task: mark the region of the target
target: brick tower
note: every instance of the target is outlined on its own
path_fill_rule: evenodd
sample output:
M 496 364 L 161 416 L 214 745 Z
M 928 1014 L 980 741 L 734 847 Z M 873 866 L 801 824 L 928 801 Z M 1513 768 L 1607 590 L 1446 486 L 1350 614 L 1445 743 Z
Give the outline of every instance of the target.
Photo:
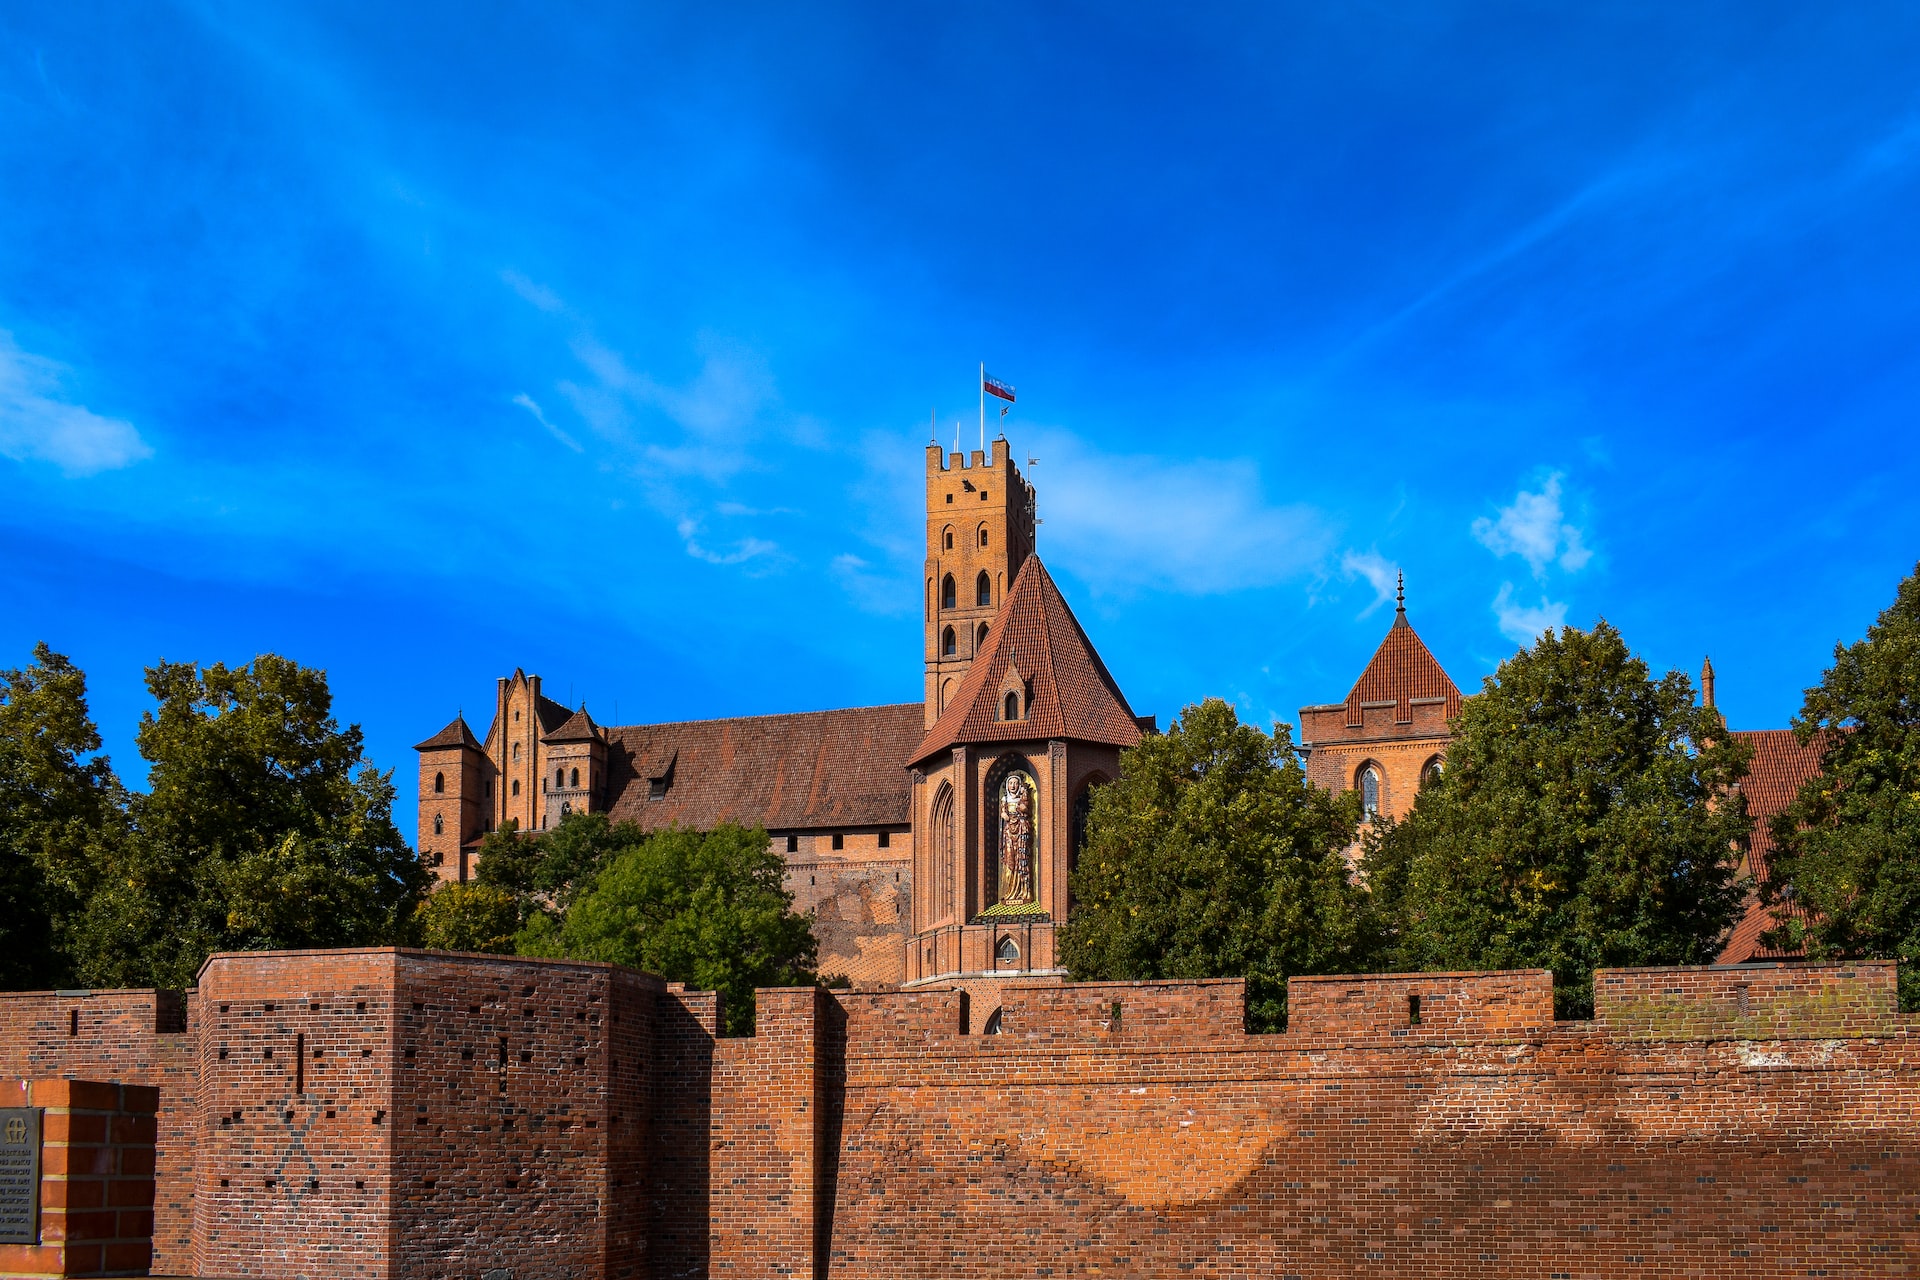
M 1008 441 L 1002 436 L 992 442 L 991 453 L 945 454 L 937 443 L 928 444 L 926 455 L 927 552 L 924 577 L 925 725 L 931 729 L 965 678 L 1010 587 L 1034 547 L 1034 493 L 1012 460 Z
M 495 770 L 483 747 L 461 715 L 433 737 L 417 745 L 420 771 L 419 849 L 439 881 L 469 879 L 470 849 L 491 826 Z

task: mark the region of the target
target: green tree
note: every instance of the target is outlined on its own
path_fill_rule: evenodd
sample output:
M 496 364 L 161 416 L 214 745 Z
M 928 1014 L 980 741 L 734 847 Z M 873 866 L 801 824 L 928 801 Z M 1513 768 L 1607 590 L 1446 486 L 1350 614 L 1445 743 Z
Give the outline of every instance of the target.
M 521 925 L 521 909 L 512 894 L 494 885 L 477 883 L 448 883 L 425 897 L 416 908 L 415 931 L 422 946 L 438 950 L 514 954 L 516 937 Z
M 1902 1008 L 1920 1008 L 1920 569 L 1918 565 L 1862 640 L 1835 648 L 1833 664 L 1806 696 L 1793 726 L 1802 743 L 1820 740 L 1822 771 L 1803 785 L 1790 806 L 1773 820 L 1772 831 L 1777 847 L 1764 893 L 1772 907 L 1793 903 L 1805 911 L 1773 930 L 1770 942 L 1804 950 L 1811 959 L 1859 957 L 1899 960 Z
M 160 706 L 143 716 L 137 742 L 150 767 L 150 791 L 132 798 L 133 833 L 109 857 L 90 907 L 83 970 L 90 980 L 105 985 L 188 985 L 207 955 L 216 950 L 333 947 L 392 943 L 409 938 L 416 903 L 429 878 L 391 820 L 394 791 L 390 776 L 363 762 L 361 730 L 334 721 L 325 674 L 271 654 L 246 665 L 161 663 L 147 670 L 147 686 Z
M 818 948 L 808 917 L 792 912 L 792 896 L 784 887 L 785 861 L 770 850 L 765 830 L 722 825 L 706 833 L 673 828 L 648 834 L 629 822 L 595 833 L 591 825 L 570 818 L 542 840 L 543 844 L 575 823 L 580 849 L 604 840 L 605 862 L 564 911 L 537 915 L 520 936 L 522 954 L 544 954 L 618 963 L 721 994 L 726 1031 L 734 1035 L 752 1031 L 755 987 L 812 985 Z
M 1229 703 L 1210 699 L 1185 709 L 1167 734 L 1149 737 L 1122 754 L 1120 779 L 1095 791 L 1083 850 L 1072 881 L 1074 908 L 1058 939 L 1064 964 L 1078 980 L 1247 977 L 1249 1029 L 1276 1030 L 1284 1023 L 1284 982 L 1289 975 L 1356 971 L 1370 966 L 1374 933 L 1364 891 L 1353 882 L 1344 852 L 1353 842 L 1359 811 L 1355 796 L 1335 796 L 1308 784 L 1284 723 L 1270 735 L 1240 722 Z
M 21 989 L 71 984 L 76 975 L 74 932 L 92 887 L 101 844 L 115 840 L 124 829 L 125 796 L 106 756 L 97 754 L 102 743 L 87 709 L 85 676 L 68 658 L 39 643 L 27 668 L 0 671 L 0 988 Z
M 1369 836 L 1363 866 L 1393 937 L 1390 959 L 1404 969 L 1551 968 L 1560 1016 L 1586 1016 L 1592 1009 L 1592 975 L 1596 967 L 1711 963 L 1743 897 L 1734 875 L 1747 827 L 1744 799 L 1732 787 L 1745 773 L 1751 750 L 1728 734 L 1716 710 L 1695 706 L 1691 682 L 1677 671 L 1657 680 L 1604 620 L 1588 633 L 1568 627 L 1508 659 L 1462 709 L 1441 779 L 1424 787 L 1406 821 L 1378 823 Z

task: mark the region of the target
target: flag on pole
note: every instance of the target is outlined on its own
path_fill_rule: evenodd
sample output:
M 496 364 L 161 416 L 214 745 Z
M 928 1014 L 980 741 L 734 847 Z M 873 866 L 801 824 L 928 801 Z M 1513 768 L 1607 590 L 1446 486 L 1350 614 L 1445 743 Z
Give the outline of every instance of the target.
M 999 380 L 990 375 L 985 375 L 983 370 L 983 391 L 1011 403 L 1015 402 L 1015 391 L 1014 387 Z

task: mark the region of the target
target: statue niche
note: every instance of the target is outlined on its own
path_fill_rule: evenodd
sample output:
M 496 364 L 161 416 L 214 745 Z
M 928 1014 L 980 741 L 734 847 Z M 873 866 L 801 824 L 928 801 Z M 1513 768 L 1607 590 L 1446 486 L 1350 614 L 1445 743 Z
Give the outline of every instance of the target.
M 1038 788 L 1026 758 L 1015 755 L 1003 758 L 990 773 L 985 798 L 989 875 L 987 915 L 1026 915 L 1042 913 L 1038 901 L 1037 868 L 1039 853 Z

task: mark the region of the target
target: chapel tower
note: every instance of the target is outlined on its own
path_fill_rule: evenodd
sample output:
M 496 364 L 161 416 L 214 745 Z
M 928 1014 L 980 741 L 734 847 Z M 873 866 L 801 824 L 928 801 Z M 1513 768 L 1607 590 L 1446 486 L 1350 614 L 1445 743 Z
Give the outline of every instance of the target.
M 1017 575 L 1034 547 L 1034 492 L 1013 461 L 1008 440 L 998 436 L 990 450 L 947 454 L 934 442 L 926 450 L 926 554 L 923 588 L 925 687 L 925 725 L 930 729 L 953 699 Z

